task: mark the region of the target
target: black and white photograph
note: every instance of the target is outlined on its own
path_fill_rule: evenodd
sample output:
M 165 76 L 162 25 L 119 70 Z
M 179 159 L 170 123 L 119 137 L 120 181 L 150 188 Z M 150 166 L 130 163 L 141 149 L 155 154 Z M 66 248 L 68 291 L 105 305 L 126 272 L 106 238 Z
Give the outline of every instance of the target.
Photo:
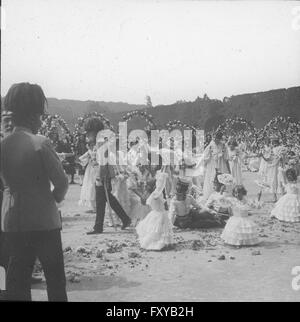
M 136 319 L 184 317 L 199 318 L 198 302 L 300 302 L 300 1 L 103 0 L 1 0 L 1 165 L 0 296 L 1 306 L 8 302 L 104 302 L 106 306 L 98 316 Z M 147 305 L 142 310 L 139 303 Z

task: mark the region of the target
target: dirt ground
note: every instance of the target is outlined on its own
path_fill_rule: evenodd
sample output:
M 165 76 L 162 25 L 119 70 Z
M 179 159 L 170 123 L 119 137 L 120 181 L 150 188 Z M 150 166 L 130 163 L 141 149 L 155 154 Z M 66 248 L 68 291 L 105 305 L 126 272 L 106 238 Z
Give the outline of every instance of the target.
M 273 206 L 270 195 L 263 195 L 264 206 L 260 209 L 253 209 L 253 219 L 259 224 L 261 242 L 258 246 L 236 249 L 224 245 L 219 237 L 223 229 L 184 231 L 174 230 L 175 244 L 173 249 L 161 252 L 144 251 L 139 248 L 134 228 L 123 231 L 106 226 L 104 234 L 87 236 L 85 232 L 92 228 L 95 215 L 86 213 L 86 209 L 77 205 L 80 192 L 80 185 L 71 185 L 62 209 L 63 221 L 63 230 L 62 234 L 65 257 L 65 266 L 68 283 L 68 296 L 70 301 L 110 301 L 114 302 L 131 301 L 292 301 L 300 301 L 300 292 L 292 289 L 292 268 L 300 265 L 300 223 L 294 224 L 283 223 L 269 219 L 270 210 Z M 258 189 L 253 182 L 257 177 L 256 173 L 243 172 L 249 198 L 254 198 Z M 47 300 L 45 282 L 33 286 L 33 300 Z

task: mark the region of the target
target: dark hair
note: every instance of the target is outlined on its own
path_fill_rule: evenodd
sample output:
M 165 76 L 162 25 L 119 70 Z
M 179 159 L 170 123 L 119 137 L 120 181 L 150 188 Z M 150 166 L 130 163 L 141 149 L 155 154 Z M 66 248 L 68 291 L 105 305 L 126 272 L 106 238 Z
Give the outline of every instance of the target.
M 288 154 L 289 157 L 292 157 L 296 155 L 294 151 L 289 151 Z
M 223 138 L 223 133 L 220 131 L 219 131 L 215 133 L 215 138 L 219 140 Z
M 100 131 L 104 129 L 104 126 L 102 122 L 99 118 L 93 117 L 89 117 L 91 118 L 87 118 L 84 123 L 84 130 L 87 132 L 94 132 L 98 133 Z
M 14 123 L 17 125 L 23 122 L 32 116 L 37 114 L 42 116 L 45 112 L 45 104 L 48 102 L 42 89 L 39 85 L 35 84 L 25 83 L 19 83 L 11 86 L 6 95 L 4 101 L 4 106 L 5 110 L 13 112 L 12 118 Z
M 237 147 L 238 145 L 237 141 L 235 139 L 231 139 L 229 142 L 229 145 L 232 146 Z
M 237 185 L 233 188 L 232 194 L 234 197 L 237 193 L 241 192 L 245 197 L 247 195 L 247 191 L 243 185 Z
M 155 168 L 155 172 L 156 171 L 162 170 L 161 169 L 163 165 L 163 159 L 161 155 L 159 153 L 158 156 L 158 163 Z M 147 156 L 149 164 L 151 165 L 152 163 L 152 155 L 150 151 Z M 155 160 L 154 157 L 153 159 Z M 155 165 L 154 163 L 153 165 Z
M 221 185 L 222 187 L 223 184 L 219 182 L 218 178 L 218 174 L 219 175 L 223 174 L 217 170 L 219 169 L 215 169 L 216 172 L 213 183 L 216 184 Z
M 146 185 L 146 189 L 148 193 L 151 193 L 155 190 L 156 186 L 156 180 L 154 179 L 152 179 L 148 181 Z
M 297 181 L 297 171 L 295 169 L 291 168 L 289 169 L 287 169 L 285 173 L 286 177 L 289 182 Z
M 179 181 L 178 181 L 176 185 L 176 193 L 181 194 L 186 194 L 188 192 L 189 186 L 188 184 L 184 184 Z
M 279 145 L 280 144 L 280 140 L 277 138 L 273 138 L 272 141 L 273 144 Z

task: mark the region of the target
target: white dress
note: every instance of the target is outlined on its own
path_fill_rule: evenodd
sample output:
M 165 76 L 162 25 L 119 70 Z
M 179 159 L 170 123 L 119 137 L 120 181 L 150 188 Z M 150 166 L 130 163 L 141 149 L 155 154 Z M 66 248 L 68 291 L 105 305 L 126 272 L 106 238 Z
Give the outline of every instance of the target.
M 267 163 L 264 159 L 264 158 L 261 158 L 260 166 L 259 169 L 258 173 L 263 181 L 266 179 L 266 173 Z M 269 158 L 270 158 L 271 154 L 271 148 L 267 146 L 265 146 L 264 149 L 263 154 L 265 158 Z
M 155 191 L 151 194 L 147 200 L 147 204 L 152 208 L 151 212 L 137 225 L 136 229 L 141 247 L 148 250 L 160 250 L 169 245 L 173 243 L 173 239 L 172 224 L 168 216 L 168 212 L 165 210 L 163 194 L 162 192 L 165 186 L 167 175 L 168 174 L 159 172 L 156 177 L 156 187 Z
M 266 180 L 270 188 L 270 193 L 277 193 L 278 185 L 278 172 L 280 161 L 280 157 L 278 153 L 280 149 L 280 147 L 274 147 L 271 151 L 270 157 L 270 161 L 267 162 L 266 169 Z
M 225 243 L 230 245 L 239 246 L 255 245 L 259 243 L 258 236 L 258 232 L 257 225 L 249 218 L 248 214 L 250 207 L 246 204 L 237 200 L 232 202 L 232 206 L 233 216 L 230 217 L 221 235 L 221 237 Z
M 129 190 L 128 192 L 127 181 L 128 177 L 127 176 L 122 174 L 118 174 L 114 179 L 112 183 L 113 183 L 113 188 L 112 192 L 113 194 L 119 202 L 122 207 L 127 214 L 129 213 L 130 209 Z
M 282 221 L 291 222 L 300 222 L 300 188 L 299 183 L 287 183 L 289 184 L 285 185 L 285 189 L 287 193 L 279 199 L 275 205 L 275 206 L 271 212 L 271 217 L 274 217 Z
M 85 154 L 78 158 L 83 166 L 87 166 L 85 172 L 81 189 L 79 204 L 79 205 L 84 206 L 86 206 L 95 210 L 96 206 L 96 193 L 95 188 L 96 178 L 98 166 L 96 166 L 96 152 L 93 150 L 88 150 Z
M 222 143 L 218 145 L 212 140 L 209 145 L 205 148 L 204 153 L 204 157 L 205 173 L 204 177 L 203 196 L 203 200 L 207 200 L 210 195 L 214 190 L 213 187 L 213 183 L 216 173 L 216 169 L 222 173 L 228 173 L 227 162 L 229 158 L 228 155 L 228 151 L 226 145 Z
M 228 149 L 229 161 L 231 173 L 234 179 L 236 184 L 242 184 L 242 162 L 239 150 L 236 148 L 233 150 Z
M 141 179 L 140 174 L 137 174 L 131 173 L 127 181 L 127 185 L 129 196 L 128 194 L 129 200 L 129 207 L 128 216 L 131 218 L 133 226 L 136 226 L 139 221 L 146 217 L 146 216 L 151 210 L 151 208 L 147 205 L 142 204 L 140 197 L 133 190 L 137 190 L 141 193 L 143 193 L 138 183 L 139 179 Z

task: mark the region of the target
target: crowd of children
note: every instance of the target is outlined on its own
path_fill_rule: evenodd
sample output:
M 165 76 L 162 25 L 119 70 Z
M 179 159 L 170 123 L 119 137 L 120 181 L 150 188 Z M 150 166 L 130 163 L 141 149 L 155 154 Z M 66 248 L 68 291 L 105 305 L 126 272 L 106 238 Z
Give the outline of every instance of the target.
M 246 197 L 247 193 L 243 181 L 242 173 L 247 162 L 247 151 L 243 147 L 243 142 L 237 142 L 233 137 L 225 140 L 222 133 L 216 133 L 205 149 L 201 165 L 204 169 L 204 173 L 198 178 L 183 176 L 183 172 L 171 166 L 155 166 L 147 165 L 140 165 L 137 157 L 133 157 L 127 166 L 116 166 L 116 173 L 112 181 L 112 192 L 131 220 L 131 225 L 135 227 L 141 247 L 148 250 L 161 250 L 167 248 L 173 243 L 173 229 L 180 229 L 224 228 L 221 237 L 225 244 L 236 246 L 258 245 L 258 228 L 249 215 L 253 206 Z M 259 187 L 257 203 L 259 202 L 263 193 L 267 190 L 273 193 L 275 204 L 270 216 L 282 221 L 293 222 L 300 222 L 300 193 L 298 180 L 299 172 L 298 156 L 292 151 L 280 146 L 276 138 L 270 142 L 266 140 L 264 148 L 255 156 L 260 159 L 257 183 Z M 81 191 L 80 203 L 87 205 L 95 211 L 95 188 L 97 161 L 95 136 L 86 135 L 89 139 L 87 152 L 79 158 L 82 163 L 86 168 Z M 118 219 L 115 215 L 110 225 L 118 225 Z M 281 198 L 277 201 L 278 192 L 282 194 Z M 134 154 L 134 149 L 129 152 Z

